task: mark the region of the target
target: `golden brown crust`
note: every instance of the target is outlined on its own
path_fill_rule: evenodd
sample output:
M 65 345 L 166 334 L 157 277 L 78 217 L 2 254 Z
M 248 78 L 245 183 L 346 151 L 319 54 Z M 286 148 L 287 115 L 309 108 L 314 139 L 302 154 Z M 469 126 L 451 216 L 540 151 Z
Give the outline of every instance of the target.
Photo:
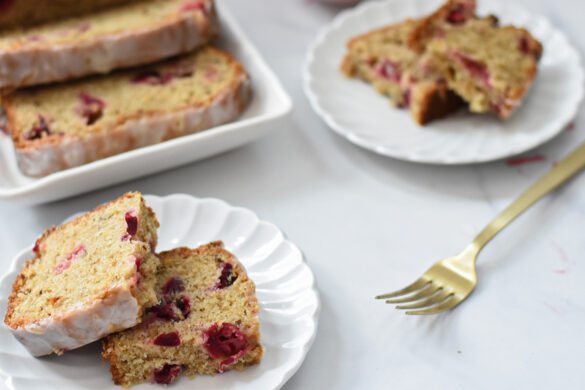
M 385 33 L 404 28 L 405 25 L 411 25 L 413 26 L 420 22 L 409 18 L 397 24 L 388 26 L 381 27 L 351 38 L 347 43 L 347 48 L 350 49 L 361 40 L 368 39 L 373 36 L 381 33 Z
M 117 352 L 115 348 L 115 344 L 111 338 L 104 338 L 102 341 L 103 350 L 102 355 L 103 364 L 105 364 L 108 359 L 110 363 L 110 370 L 112 377 L 113 382 L 117 385 L 122 385 L 124 376 L 123 375 L 119 368 L 121 363 L 120 362 Z

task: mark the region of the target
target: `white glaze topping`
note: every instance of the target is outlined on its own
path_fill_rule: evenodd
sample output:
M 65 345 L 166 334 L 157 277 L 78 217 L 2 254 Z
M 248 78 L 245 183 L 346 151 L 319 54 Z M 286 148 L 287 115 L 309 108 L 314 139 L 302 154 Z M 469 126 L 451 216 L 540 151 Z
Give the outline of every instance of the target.
M 148 28 L 97 37 L 89 41 L 72 44 L 50 45 L 39 47 L 23 47 L 19 49 L 0 50 L 0 88 L 11 88 L 71 79 L 95 73 L 106 73 L 114 69 L 149 63 L 165 58 L 190 51 L 206 43 L 219 32 L 219 26 L 212 2 L 207 2 L 204 14 L 209 16 L 205 23 L 199 22 L 193 12 L 182 12 L 168 21 Z
M 209 105 L 188 107 L 179 111 L 142 117 L 128 121 L 118 127 L 97 133 L 92 133 L 76 138 L 68 138 L 58 145 L 44 145 L 38 148 L 30 148 L 16 149 L 16 155 L 19 168 L 25 174 L 31 176 L 43 176 L 61 170 L 73 167 L 140 147 L 154 144 L 170 139 L 208 129 L 233 120 L 240 115 L 250 99 L 251 93 L 250 83 L 247 75 L 242 74 L 241 79 L 235 82 L 236 88 L 228 88 L 216 97 Z
M 113 332 L 129 328 L 137 324 L 139 320 L 140 308 L 136 299 L 127 288 L 120 286 L 114 286 L 109 290 L 104 299 L 98 299 L 86 304 L 77 304 L 63 313 L 28 324 L 21 328 L 11 329 L 17 339 L 35 356 L 47 355 L 53 352 L 60 352 L 77 348 L 97 340 Z

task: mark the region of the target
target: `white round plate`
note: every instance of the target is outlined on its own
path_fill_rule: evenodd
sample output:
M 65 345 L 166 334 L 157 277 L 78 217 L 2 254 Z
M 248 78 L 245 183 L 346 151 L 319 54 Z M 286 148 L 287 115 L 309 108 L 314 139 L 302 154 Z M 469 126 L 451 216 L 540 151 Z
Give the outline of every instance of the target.
M 370 85 L 358 80 L 349 80 L 338 69 L 346 51 L 345 45 L 350 38 L 378 27 L 399 22 L 407 18 L 420 17 L 438 8 L 445 0 L 386 0 L 377 2 L 368 2 L 339 14 L 333 22 L 320 33 L 309 50 L 303 75 L 305 91 L 314 109 L 334 131 L 355 144 L 380 154 L 409 161 L 439 164 L 461 164 L 485 162 L 510 156 L 532 149 L 559 134 L 575 115 L 583 96 L 584 74 L 578 53 L 568 41 L 565 35 L 554 27 L 543 17 L 535 15 L 510 3 L 501 4 L 481 0 L 478 15 L 496 14 L 503 25 L 510 24 L 526 28 L 543 44 L 544 50 L 536 80 L 522 107 L 505 123 L 490 115 L 475 115 L 464 112 L 420 127 L 414 123 L 406 110 L 392 108 L 387 98 L 378 94 Z
M 319 309 L 319 302 L 313 274 L 303 259 L 301 251 L 283 236 L 282 232 L 274 225 L 260 220 L 254 213 L 246 209 L 231 206 L 222 201 L 214 199 L 198 199 L 188 195 L 179 194 L 163 197 L 145 196 L 148 205 L 154 209 L 160 222 L 158 251 L 166 250 L 181 246 L 196 247 L 214 240 L 222 240 L 228 250 L 235 254 L 245 267 L 250 277 L 256 284 L 260 310 L 262 341 L 265 351 L 262 362 L 241 372 L 232 371 L 214 377 L 198 376 L 193 380 L 183 377 L 172 385 L 173 389 L 211 389 L 266 390 L 279 389 L 298 369 L 313 341 L 316 332 Z M 72 389 L 121 389 L 112 382 L 108 366 L 101 363 L 101 345 L 97 343 L 57 356 L 34 358 L 27 352 L 3 324 L 0 330 L 0 374 L 9 388 L 27 390 L 35 388 L 67 390 Z M 31 247 L 21 252 L 14 260 L 10 269 L 0 282 L 0 312 L 3 319 L 11 287 L 24 262 L 33 256 Z M 162 388 L 158 385 L 144 384 L 132 388 L 136 390 Z

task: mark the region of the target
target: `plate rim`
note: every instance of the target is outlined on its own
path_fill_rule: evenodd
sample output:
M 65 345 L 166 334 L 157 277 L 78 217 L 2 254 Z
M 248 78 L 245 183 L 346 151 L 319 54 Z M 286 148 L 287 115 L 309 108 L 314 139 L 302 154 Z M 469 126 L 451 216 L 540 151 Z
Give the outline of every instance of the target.
M 299 253 L 304 268 L 308 271 L 311 276 L 311 282 L 306 291 L 310 291 L 312 296 L 315 300 L 315 308 L 312 314 L 305 315 L 311 319 L 313 328 L 311 335 L 303 345 L 299 349 L 301 353 L 292 366 L 288 369 L 284 370 L 280 373 L 278 383 L 275 387 L 271 387 L 270 390 L 278 390 L 299 370 L 305 360 L 308 353 L 314 343 L 319 327 L 319 321 L 322 305 L 316 278 L 306 259 L 304 252 L 294 243 L 288 239 L 285 233 L 277 226 L 273 223 L 260 218 L 257 213 L 250 209 L 242 206 L 235 206 L 219 198 L 209 197 L 200 198 L 186 193 L 174 193 L 163 196 L 150 194 L 142 194 L 148 205 L 149 199 L 153 199 L 163 204 L 178 198 L 199 205 L 203 203 L 214 203 L 219 204 L 231 211 L 242 211 L 250 216 L 256 224 L 261 224 L 266 225 L 281 235 L 284 242 L 289 245 Z M 33 245 L 29 246 L 21 250 L 11 259 L 9 268 L 0 277 L 0 286 L 12 286 L 12 282 L 10 278 L 14 279 L 19 272 L 27 257 L 32 255 Z M 0 366 L 0 376 L 3 380 L 8 389 L 17 389 L 8 382 L 13 377 Z M 62 224 L 88 211 L 81 211 L 64 218 Z M 2 319 L 0 323 L 0 329 L 7 332 L 11 332 Z M 7 299 L 9 296 L 4 297 L 0 288 L 0 301 Z M 0 312 L 4 313 L 6 308 L 1 308 Z
M 559 35 L 575 60 L 579 78 L 575 84 L 577 98 L 567 110 L 566 118 L 562 118 L 562 123 L 559 129 L 545 137 L 539 138 L 535 141 L 525 144 L 521 147 L 501 153 L 493 153 L 485 157 L 462 159 L 430 159 L 418 154 L 396 153 L 380 144 L 366 140 L 345 126 L 337 122 L 332 114 L 319 103 L 319 94 L 311 87 L 314 79 L 311 68 L 316 59 L 316 52 L 324 43 L 329 34 L 338 30 L 346 20 L 364 13 L 369 8 L 389 6 L 394 3 L 404 2 L 406 0 L 377 0 L 362 3 L 355 7 L 346 9 L 341 12 L 330 22 L 320 30 L 308 47 L 303 63 L 302 74 L 302 84 L 303 90 L 313 109 L 332 131 L 352 143 L 371 152 L 387 157 L 399 160 L 428 165 L 439 165 L 450 166 L 478 164 L 495 161 L 510 157 L 529 151 L 550 141 L 562 133 L 564 129 L 577 115 L 585 94 L 585 71 L 580 53 L 571 42 L 565 32 L 555 27 L 547 17 L 529 10 L 516 4 L 505 4 L 505 6 L 528 15 L 533 19 L 538 19 L 545 22 L 554 33 Z M 497 0 L 489 2 L 490 7 L 503 7 L 504 3 Z

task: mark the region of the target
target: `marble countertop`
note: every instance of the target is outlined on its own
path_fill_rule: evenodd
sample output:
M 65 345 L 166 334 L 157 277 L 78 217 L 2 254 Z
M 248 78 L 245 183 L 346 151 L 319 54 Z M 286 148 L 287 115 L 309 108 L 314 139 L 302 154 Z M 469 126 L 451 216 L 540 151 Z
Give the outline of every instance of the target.
M 583 365 L 585 310 L 585 255 L 585 173 L 539 202 L 490 243 L 478 259 L 479 286 L 470 298 L 454 311 L 433 317 L 409 317 L 373 299 L 374 295 L 399 288 L 417 278 L 432 262 L 459 252 L 503 208 L 585 138 L 585 107 L 581 107 L 573 126 L 552 141 L 524 156 L 543 155 L 543 160 L 516 166 L 505 160 L 473 166 L 439 166 L 415 164 L 382 157 L 356 147 L 327 129 L 311 108 L 301 89 L 301 69 L 307 47 L 315 36 L 342 8 L 307 0 L 217 0 L 226 3 L 291 95 L 296 109 L 284 127 L 251 144 L 201 162 L 54 203 L 32 207 L 0 203 L 2 264 L 7 265 L 20 249 L 31 244 L 44 229 L 78 211 L 92 208 L 129 190 L 158 195 L 182 192 L 201 197 L 214 197 L 254 210 L 260 217 L 277 225 L 301 248 L 318 281 L 322 307 L 317 338 L 302 367 L 282 389 L 288 390 L 307 389 L 404 389 L 428 387 L 458 389 L 580 389 L 585 388 Z M 582 56 L 585 52 L 585 2 L 574 0 L 513 0 L 547 17 L 565 31 Z

